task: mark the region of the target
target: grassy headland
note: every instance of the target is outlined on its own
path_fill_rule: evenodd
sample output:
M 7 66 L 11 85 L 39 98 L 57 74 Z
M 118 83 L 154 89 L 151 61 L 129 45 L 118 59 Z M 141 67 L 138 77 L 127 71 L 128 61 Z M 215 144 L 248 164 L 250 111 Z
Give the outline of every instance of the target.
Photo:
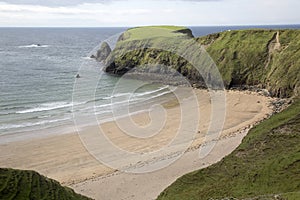
M 154 38 L 163 37 L 165 38 L 170 37 L 176 37 L 181 34 L 188 33 L 192 36 L 192 32 L 188 29 L 186 27 L 172 26 L 148 26 L 146 27 L 139 27 L 128 29 L 123 35 L 123 40 L 129 41 L 138 40 L 142 40 Z
M 194 68 L 191 64 L 179 55 L 172 53 L 172 49 L 179 48 L 181 44 L 178 38 L 193 39 L 203 45 L 218 67 L 224 82 L 224 84 L 227 88 L 238 87 L 245 87 L 254 86 L 258 88 L 269 90 L 271 96 L 282 97 L 290 97 L 294 94 L 298 95 L 300 92 L 300 30 L 251 30 L 227 31 L 198 38 L 194 38 L 190 30 L 184 27 L 162 26 L 140 27 L 127 30 L 120 38 L 115 48 L 107 58 L 105 71 L 112 74 L 121 75 L 135 68 L 139 72 L 148 72 L 152 70 L 144 69 L 145 65 L 152 64 L 156 74 L 163 74 L 165 69 L 159 71 L 155 69 L 155 65 L 164 65 L 172 68 L 183 75 L 193 83 L 199 83 L 208 77 L 202 77 Z M 170 51 L 152 48 L 155 44 L 170 49 Z

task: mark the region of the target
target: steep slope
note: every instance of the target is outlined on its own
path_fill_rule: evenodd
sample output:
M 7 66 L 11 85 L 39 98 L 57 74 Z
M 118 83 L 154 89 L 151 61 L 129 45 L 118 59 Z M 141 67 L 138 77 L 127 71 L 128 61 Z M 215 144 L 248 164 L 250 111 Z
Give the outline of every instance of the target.
M 24 199 L 39 200 L 43 199 L 46 200 L 53 200 L 57 199 L 58 200 L 88 200 L 89 198 L 80 195 L 75 193 L 72 189 L 62 186 L 57 182 L 53 180 L 47 178 L 33 171 L 26 171 L 10 169 L 0 169 L 0 199 L 11 200 L 26 200 Z
M 218 163 L 205 169 L 200 170 L 186 175 L 180 178 L 163 192 L 158 199 L 170 199 L 174 200 L 187 199 L 191 200 L 196 199 L 202 200 L 209 199 L 227 199 L 232 198 L 243 199 L 247 198 L 252 199 L 284 199 L 293 200 L 300 199 L 300 102 L 298 99 L 293 105 L 283 112 L 274 116 L 252 129 L 245 138 L 240 146 L 231 154 Z
M 229 87 L 237 85 L 256 85 L 269 90 L 272 96 L 283 97 L 289 97 L 294 94 L 299 95 L 300 79 L 300 30 L 241 30 L 239 31 L 229 31 L 202 37 L 197 39 L 201 44 L 205 45 L 207 51 L 217 64 L 222 75 L 225 83 Z
M 184 75 L 190 80 L 195 82 L 199 81 L 199 76 L 189 63 L 179 55 L 172 53 L 172 50 L 178 49 L 181 46 L 183 41 L 188 41 L 194 38 L 190 29 L 184 27 L 168 26 L 151 26 L 149 27 L 141 27 L 130 29 L 121 35 L 115 48 L 106 60 L 105 64 L 106 66 L 104 70 L 109 73 L 117 75 L 122 75 L 129 72 L 133 75 L 137 75 L 133 78 L 140 78 L 148 73 L 157 78 L 161 74 L 168 74 L 170 79 L 178 74 L 178 72 Z M 173 84 L 182 84 L 175 81 L 174 79 Z M 165 75 L 161 81 L 164 82 Z
M 228 31 L 197 38 L 197 42 L 204 46 L 218 67 L 227 88 L 236 87 L 244 87 L 255 86 L 259 88 L 265 88 L 269 90 L 272 96 L 281 97 L 289 97 L 300 94 L 300 59 L 300 30 L 241 30 L 239 31 Z M 153 70 L 156 74 L 163 73 L 167 70 L 173 69 L 180 73 L 189 79 L 192 84 L 197 83 L 202 87 L 204 84 L 203 79 L 207 79 L 207 77 L 203 77 L 194 69 L 192 65 L 179 55 L 172 53 L 172 49 L 177 48 L 182 45 L 182 38 L 188 40 L 195 39 L 189 29 L 182 27 L 159 27 L 142 27 L 130 29 L 120 37 L 116 47 L 108 57 L 105 62 L 106 66 L 105 71 L 112 74 L 123 75 L 129 71 L 141 74 Z M 167 47 L 171 51 L 159 49 L 148 48 L 154 44 L 158 44 L 163 47 Z M 169 69 L 161 68 L 156 70 L 156 65 L 160 65 L 169 66 Z M 175 73 L 170 73 L 171 75 L 175 76 Z M 144 67 L 150 64 L 150 67 Z

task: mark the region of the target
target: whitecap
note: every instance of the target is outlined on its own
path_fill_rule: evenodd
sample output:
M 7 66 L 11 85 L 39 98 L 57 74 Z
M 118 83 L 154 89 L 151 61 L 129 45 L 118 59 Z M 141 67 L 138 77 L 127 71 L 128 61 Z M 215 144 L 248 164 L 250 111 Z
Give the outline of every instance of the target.
M 139 97 L 148 95 L 160 92 L 164 90 L 169 88 L 169 86 L 166 86 L 162 87 L 158 88 L 160 89 L 145 92 L 141 93 L 136 93 L 132 96 L 136 97 Z
M 127 96 L 129 97 L 131 94 L 132 93 L 120 93 L 113 95 L 113 96 L 101 98 L 104 100 L 108 100 L 120 97 Z
M 30 127 L 35 126 L 48 124 L 58 122 L 69 120 L 72 118 L 62 118 L 64 119 L 50 120 L 46 120 L 33 123 L 29 123 L 13 124 L 5 124 L 0 126 L 0 130 L 4 130 L 20 128 Z
M 87 56 L 88 57 L 82 57 L 82 59 L 87 60 L 95 60 L 93 59 L 92 58 Z
M 19 48 L 45 48 L 50 46 L 48 45 L 34 44 L 29 45 L 19 46 Z
M 58 109 L 80 105 L 85 104 L 85 102 L 80 103 L 66 102 L 50 102 L 52 103 L 47 103 L 41 104 L 34 108 L 27 109 L 25 110 L 15 112 L 18 114 L 23 114 L 37 112 L 53 110 Z

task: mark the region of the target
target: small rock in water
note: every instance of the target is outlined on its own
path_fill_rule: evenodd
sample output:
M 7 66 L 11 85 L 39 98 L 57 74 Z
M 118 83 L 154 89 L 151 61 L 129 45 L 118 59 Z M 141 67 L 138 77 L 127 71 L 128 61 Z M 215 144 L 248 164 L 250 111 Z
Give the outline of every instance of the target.
M 77 73 L 76 78 L 80 78 L 82 77 L 78 74 Z

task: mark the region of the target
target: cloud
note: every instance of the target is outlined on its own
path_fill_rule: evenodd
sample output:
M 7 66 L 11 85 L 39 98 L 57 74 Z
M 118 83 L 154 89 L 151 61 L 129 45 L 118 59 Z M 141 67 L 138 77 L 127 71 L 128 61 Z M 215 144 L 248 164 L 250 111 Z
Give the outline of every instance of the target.
M 95 4 L 93 8 L 89 7 L 90 5 L 87 4 L 87 7 L 56 7 L 58 8 L 44 6 L 36 5 L 22 5 L 22 6 L 14 4 L 0 4 L 0 13 L 19 13 L 33 15 L 38 13 L 48 15 L 46 14 L 63 15 L 95 15 L 104 14 L 106 15 L 111 14 L 111 10 L 110 12 L 109 9 L 99 8 L 98 6 L 102 4 Z M 138 8 L 124 9 L 119 9 L 118 8 L 114 9 L 114 14 L 124 15 L 133 14 L 131 15 L 148 14 L 151 12 L 147 9 Z
M 1 2 L 10 3 L 8 4 L 26 5 L 36 5 L 53 7 L 60 6 L 72 6 L 87 3 L 107 3 L 111 1 L 112 0 L 44 0 L 46 1 L 40 0 L 0 0 Z
M 11 4 L 26 5 L 36 5 L 53 7 L 62 6 L 72 6 L 89 3 L 89 4 L 98 3 L 103 3 L 101 4 L 109 3 L 117 1 L 127 1 L 125 0 L 0 0 L 0 2 L 3 2 Z M 224 1 L 222 0 L 173 0 L 174 1 L 181 1 L 200 2 L 205 2 Z M 158 0 L 152 0 L 155 1 L 160 1 Z M 171 0 L 169 0 L 169 1 L 173 1 Z
M 242 0 L 244 1 L 236 0 L 147 0 L 143 1 L 139 0 L 56 0 L 49 1 L 33 0 L 0 0 L 0 26 L 54 26 L 71 27 L 78 26 L 82 27 L 101 26 L 135 26 L 159 24 L 169 24 L 190 26 L 205 25 L 224 25 L 233 24 L 237 25 L 262 24 L 294 24 L 299 23 L 300 19 L 299 12 L 300 0 L 288 0 L 284 1 L 276 0 Z M 2 2 L 5 1 L 10 3 Z

